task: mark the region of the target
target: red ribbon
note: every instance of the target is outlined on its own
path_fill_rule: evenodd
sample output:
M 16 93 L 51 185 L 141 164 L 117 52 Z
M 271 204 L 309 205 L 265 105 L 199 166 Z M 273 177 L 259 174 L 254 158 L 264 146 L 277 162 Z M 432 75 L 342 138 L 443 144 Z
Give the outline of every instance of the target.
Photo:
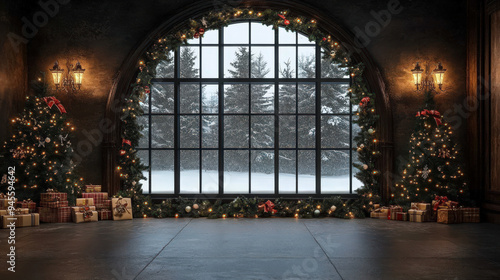
M 122 145 L 124 144 L 128 144 L 130 147 L 131 145 L 132 144 L 130 140 L 124 139 L 122 139 Z
M 416 117 L 423 116 L 428 116 L 433 117 L 435 121 L 437 126 L 441 125 L 442 124 L 441 120 L 441 116 L 439 111 L 435 110 L 428 110 L 426 109 L 420 112 L 417 112 L 417 113 Z
M 269 200 L 265 202 L 265 203 L 258 206 L 260 208 L 266 213 L 273 213 L 271 214 L 277 213 L 277 210 L 273 209 L 275 205 L 274 204 L 274 203 Z
M 358 104 L 361 106 L 365 106 L 370 102 L 370 98 L 369 97 L 365 97 L 363 98 L 362 98 L 360 103 Z
M 61 114 L 63 113 L 67 113 L 67 112 L 64 107 L 59 100 L 52 96 L 53 97 L 44 97 L 44 100 L 47 104 L 50 109 L 55 105 L 59 110 Z
M 441 205 L 445 204 L 448 200 L 447 196 L 436 196 L 434 200 L 437 201 L 434 205 L 433 210 L 436 212 L 440 205 Z

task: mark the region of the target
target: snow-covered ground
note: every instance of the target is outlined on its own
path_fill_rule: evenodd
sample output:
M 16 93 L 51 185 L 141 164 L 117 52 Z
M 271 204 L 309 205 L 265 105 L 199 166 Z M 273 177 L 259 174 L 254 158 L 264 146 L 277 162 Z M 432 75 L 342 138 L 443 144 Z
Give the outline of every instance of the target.
M 224 193 L 231 194 L 244 194 L 249 193 L 249 177 L 248 173 L 238 172 L 224 172 Z M 322 194 L 338 194 L 349 193 L 349 175 L 342 176 L 324 176 L 321 178 Z M 174 171 L 152 171 L 153 178 L 152 183 L 153 193 L 174 193 Z M 256 173 L 251 174 L 252 193 L 274 193 L 274 174 Z M 181 172 L 180 177 L 180 188 L 181 194 L 188 194 L 199 193 L 199 170 L 186 170 Z M 207 170 L 202 172 L 202 193 L 218 193 L 218 172 L 213 170 Z M 280 193 L 295 193 L 295 174 L 283 173 L 279 175 L 279 189 Z M 315 191 L 315 175 L 298 174 L 299 193 L 309 193 L 313 194 Z M 353 177 L 353 192 L 363 185 Z M 148 182 L 146 181 L 143 186 L 147 194 Z M 147 172 L 144 176 L 148 177 Z

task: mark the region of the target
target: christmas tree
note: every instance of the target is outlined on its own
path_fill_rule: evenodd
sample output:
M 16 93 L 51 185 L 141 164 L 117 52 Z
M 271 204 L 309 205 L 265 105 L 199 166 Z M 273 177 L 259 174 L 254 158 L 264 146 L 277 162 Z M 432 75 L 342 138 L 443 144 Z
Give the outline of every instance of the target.
M 67 119 L 67 112 L 63 105 L 53 96 L 48 96 L 47 87 L 43 79 L 34 84 L 35 96 L 27 96 L 24 110 L 19 116 L 11 120 L 13 134 L 10 139 L 4 143 L 4 157 L 2 169 L 6 171 L 8 166 L 15 166 L 16 188 L 16 197 L 21 200 L 28 199 L 38 201 L 40 193 L 50 189 L 68 193 L 68 199 L 74 198 L 81 189 L 82 178 L 78 178 L 74 171 L 75 164 L 72 160 L 74 151 L 70 140 L 75 128 Z
M 392 195 L 395 203 L 402 204 L 407 204 L 410 202 L 425 202 L 429 203 L 436 196 L 446 196 L 450 199 L 463 203 L 467 203 L 469 199 L 469 194 L 468 189 L 461 164 L 459 151 L 453 139 L 453 132 L 451 127 L 442 117 L 438 111 L 434 109 L 434 103 L 431 92 L 426 92 L 426 99 L 425 106 L 420 111 L 416 113 L 416 127 L 410 138 L 409 160 L 403 171 L 402 180 L 396 184 L 396 190 Z

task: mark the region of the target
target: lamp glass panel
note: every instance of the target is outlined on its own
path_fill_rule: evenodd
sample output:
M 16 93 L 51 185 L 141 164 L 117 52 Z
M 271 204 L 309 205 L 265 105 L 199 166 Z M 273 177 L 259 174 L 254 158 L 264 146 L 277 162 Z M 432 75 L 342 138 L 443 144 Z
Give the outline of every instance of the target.
M 443 83 L 444 73 L 442 72 L 436 72 L 434 73 L 436 81 L 436 82 L 438 85 L 442 85 Z
M 80 85 L 82 84 L 83 74 L 83 72 L 75 72 L 74 75 L 75 80 L 75 84 Z
M 54 84 L 59 85 L 61 81 L 62 73 L 62 71 L 53 71 L 52 74 L 54 82 Z

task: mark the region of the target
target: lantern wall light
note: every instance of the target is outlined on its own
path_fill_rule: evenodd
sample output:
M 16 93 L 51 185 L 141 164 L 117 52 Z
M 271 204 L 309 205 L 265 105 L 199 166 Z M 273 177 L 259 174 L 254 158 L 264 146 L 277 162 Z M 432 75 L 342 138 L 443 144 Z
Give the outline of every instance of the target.
M 424 69 L 421 68 L 417 61 L 415 68 L 411 70 L 413 76 L 413 80 L 417 91 L 422 91 L 426 92 L 428 91 L 433 92 L 440 93 L 440 91 L 444 91 L 442 87 L 444 79 L 444 76 L 446 69 L 445 70 L 440 62 L 439 62 L 436 68 L 430 73 L 425 73 Z M 436 90 L 435 83 L 438 87 L 439 91 Z
M 54 84 L 56 88 L 56 91 L 63 90 L 67 92 L 75 92 L 80 90 L 82 83 L 83 79 L 83 75 L 85 71 L 78 60 L 73 69 L 73 65 L 68 62 L 66 65 L 68 70 L 65 73 L 64 69 L 60 68 L 58 61 L 56 61 L 51 69 L 49 69 L 52 74 Z

